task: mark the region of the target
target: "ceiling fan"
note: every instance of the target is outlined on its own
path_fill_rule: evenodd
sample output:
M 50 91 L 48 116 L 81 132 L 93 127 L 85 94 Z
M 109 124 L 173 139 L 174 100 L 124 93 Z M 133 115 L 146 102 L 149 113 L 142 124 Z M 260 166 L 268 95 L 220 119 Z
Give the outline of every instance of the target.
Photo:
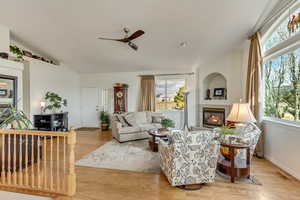
M 128 28 L 124 28 L 123 30 L 125 33 L 125 35 L 123 39 L 114 39 L 101 37 L 97 38 L 103 40 L 108 40 L 121 42 L 126 43 L 133 49 L 136 51 L 138 50 L 138 46 L 131 41 L 141 36 L 146 33 L 142 30 L 139 30 L 135 32 L 129 36 L 128 35 L 130 31 Z

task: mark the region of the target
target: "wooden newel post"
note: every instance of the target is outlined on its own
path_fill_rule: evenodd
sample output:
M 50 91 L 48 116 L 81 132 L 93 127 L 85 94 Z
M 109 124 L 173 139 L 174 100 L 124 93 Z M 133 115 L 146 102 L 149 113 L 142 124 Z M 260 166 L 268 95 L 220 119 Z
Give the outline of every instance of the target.
M 75 151 L 76 137 L 76 133 L 74 128 L 71 128 L 70 132 L 69 133 L 67 143 L 68 141 L 69 157 L 69 168 L 67 178 L 67 182 L 68 186 L 67 193 L 68 196 L 73 196 L 76 192 L 76 182 L 75 163 Z

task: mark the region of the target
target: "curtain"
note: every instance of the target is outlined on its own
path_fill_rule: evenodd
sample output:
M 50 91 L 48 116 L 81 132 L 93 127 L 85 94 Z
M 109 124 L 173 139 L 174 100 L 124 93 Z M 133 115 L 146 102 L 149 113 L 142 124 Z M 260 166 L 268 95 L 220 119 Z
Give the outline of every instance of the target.
M 141 86 L 140 97 L 139 110 L 142 111 L 155 111 L 155 80 L 154 76 L 141 76 Z
M 260 41 L 260 34 L 257 32 L 250 38 L 251 42 L 249 52 L 247 78 L 246 95 L 246 99 L 249 104 L 252 111 L 258 122 L 258 126 L 260 126 L 260 92 L 261 82 L 262 74 L 261 76 L 262 61 L 262 57 Z M 259 157 L 263 157 L 264 155 L 264 139 L 263 132 L 256 147 L 255 154 Z

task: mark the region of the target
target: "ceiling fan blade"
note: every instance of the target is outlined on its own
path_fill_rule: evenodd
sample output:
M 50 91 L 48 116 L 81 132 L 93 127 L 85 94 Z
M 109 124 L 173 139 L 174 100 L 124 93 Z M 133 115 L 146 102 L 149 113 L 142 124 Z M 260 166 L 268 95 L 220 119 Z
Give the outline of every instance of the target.
M 123 39 L 125 43 L 126 40 L 126 42 L 130 42 L 130 41 L 135 39 L 143 35 L 144 34 L 146 33 L 142 30 L 139 30 L 137 31 L 130 36 L 126 38 Z
M 124 39 L 114 39 L 108 38 L 98 37 L 98 39 L 104 40 L 117 41 L 123 42 Z

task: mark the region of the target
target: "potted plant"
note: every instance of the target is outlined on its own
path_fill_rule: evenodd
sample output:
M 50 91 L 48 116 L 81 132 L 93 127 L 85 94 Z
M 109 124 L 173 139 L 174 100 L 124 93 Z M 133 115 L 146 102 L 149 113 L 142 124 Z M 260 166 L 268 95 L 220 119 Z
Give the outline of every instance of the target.
M 101 129 L 103 131 L 107 131 L 109 129 L 110 121 L 109 114 L 107 112 L 103 111 L 100 113 Z
M 20 50 L 20 48 L 15 45 L 11 45 L 10 48 L 10 52 L 14 54 L 17 58 L 16 61 L 22 61 L 23 59 L 24 54 L 22 50 Z
M 62 106 L 66 107 L 67 105 L 67 101 L 66 99 L 62 99 L 59 95 L 53 92 L 47 92 L 45 96 L 46 104 L 45 109 L 44 107 L 44 111 L 49 110 L 53 111 L 54 112 L 58 112 L 56 111 L 62 108 Z
M 10 107 L 6 109 L 1 113 L 0 117 L 0 121 L 2 121 L 0 125 L 0 129 L 12 129 L 25 130 L 29 129 L 32 124 L 23 111 L 17 110 L 15 107 L 11 106 Z
M 218 131 L 220 135 L 219 136 L 219 140 L 222 142 L 229 143 L 227 142 L 231 143 L 231 139 L 230 135 L 231 136 L 238 134 L 237 132 L 232 129 L 231 129 L 226 126 L 221 126 L 223 127 L 220 127 Z M 229 160 L 230 158 L 230 154 L 229 149 L 230 148 L 226 147 L 221 146 L 220 150 L 221 154 L 225 157 L 225 159 Z M 235 150 L 234 154 L 238 153 Z
M 161 120 L 161 124 L 164 130 L 167 130 L 169 128 L 174 128 L 175 126 L 175 124 L 173 120 L 166 118 Z

